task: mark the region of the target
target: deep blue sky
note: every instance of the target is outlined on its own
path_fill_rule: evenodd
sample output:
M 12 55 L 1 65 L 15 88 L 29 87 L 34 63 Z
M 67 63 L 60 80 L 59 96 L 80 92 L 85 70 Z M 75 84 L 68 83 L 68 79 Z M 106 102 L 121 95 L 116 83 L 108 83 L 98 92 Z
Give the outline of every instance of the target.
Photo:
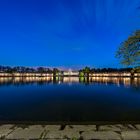
M 32 66 L 42 66 L 79 67 L 88 65 L 94 67 L 120 67 L 119 62 L 115 57 L 115 52 L 120 43 L 127 38 L 131 33 L 137 29 L 140 29 L 140 0 L 1 0 L 0 3 L 0 65 L 9 65 L 13 66 L 17 65 Z

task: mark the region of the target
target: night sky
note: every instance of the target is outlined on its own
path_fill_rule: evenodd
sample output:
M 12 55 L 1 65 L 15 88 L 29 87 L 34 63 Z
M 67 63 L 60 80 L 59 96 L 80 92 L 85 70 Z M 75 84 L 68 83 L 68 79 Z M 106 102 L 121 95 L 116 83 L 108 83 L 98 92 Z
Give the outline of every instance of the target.
M 115 52 L 119 46 L 122 41 L 123 41 L 136 30 L 140 28 L 140 0 L 0 0 L 0 65 L 7 65 L 14 66 L 18 65 L 27 66 L 37 66 L 60 67 L 69 67 L 69 68 L 89 66 L 94 67 L 120 67 L 118 59 L 115 58 Z

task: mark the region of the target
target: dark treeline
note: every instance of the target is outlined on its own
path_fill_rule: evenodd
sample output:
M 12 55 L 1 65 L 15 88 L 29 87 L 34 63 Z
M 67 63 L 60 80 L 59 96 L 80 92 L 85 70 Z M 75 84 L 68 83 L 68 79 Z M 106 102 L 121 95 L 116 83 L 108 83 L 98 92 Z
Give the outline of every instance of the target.
M 49 68 L 44 67 L 40 67 L 36 68 L 30 67 L 17 66 L 17 67 L 4 66 L 0 66 L 0 72 L 12 73 L 16 72 L 21 73 L 54 73 L 52 72 L 57 70 L 55 69 L 53 69 L 53 70 Z
M 52 69 L 44 67 L 36 67 L 38 68 L 31 67 L 27 67 L 19 66 L 15 67 L 5 66 L 0 66 L 0 72 L 12 73 L 16 72 L 14 73 L 18 72 L 19 73 L 52 73 L 63 72 L 63 71 L 57 68 L 52 68 Z M 132 68 L 118 68 L 120 69 L 116 68 L 94 68 L 86 67 L 77 71 L 80 71 L 78 72 L 89 73 L 96 73 L 111 72 L 131 72 Z
M 107 72 L 129 72 L 133 69 L 131 68 L 118 68 L 120 69 L 114 68 L 98 68 L 96 69 L 94 68 L 89 71 L 94 72 L 100 73 Z
M 83 69 L 79 70 L 79 75 L 82 76 L 89 76 L 89 73 L 109 73 L 122 72 L 131 72 L 132 70 L 132 68 L 118 68 L 120 69 L 114 68 L 94 68 L 86 67 Z

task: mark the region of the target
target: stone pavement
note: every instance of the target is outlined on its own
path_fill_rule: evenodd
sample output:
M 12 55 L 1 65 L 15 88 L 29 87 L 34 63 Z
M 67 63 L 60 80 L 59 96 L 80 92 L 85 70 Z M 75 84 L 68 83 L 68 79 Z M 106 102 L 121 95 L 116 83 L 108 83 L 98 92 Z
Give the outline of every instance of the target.
M 0 139 L 15 140 L 30 140 L 28 139 L 34 140 L 38 139 L 53 140 L 140 140 L 140 126 L 139 124 L 135 125 L 129 124 L 121 125 L 123 124 L 109 125 L 18 125 L 8 124 L 10 125 L 5 124 L 7 125 L 1 125 L 0 128 Z

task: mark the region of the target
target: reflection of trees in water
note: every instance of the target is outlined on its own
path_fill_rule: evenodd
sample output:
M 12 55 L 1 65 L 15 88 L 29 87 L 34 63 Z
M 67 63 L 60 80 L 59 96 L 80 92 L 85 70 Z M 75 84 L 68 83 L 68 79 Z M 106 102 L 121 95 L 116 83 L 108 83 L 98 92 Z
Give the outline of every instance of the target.
M 83 83 L 87 85 L 91 82 L 89 77 L 79 77 L 79 83 Z
M 127 87 L 127 86 L 131 86 L 135 88 L 139 88 L 140 86 L 140 78 L 133 78 L 125 77 L 127 78 L 111 77 L 14 77 L 16 78 L 8 77 L 1 77 L 0 80 L 0 85 L 7 85 L 7 86 L 11 84 L 16 85 L 34 84 L 38 84 L 39 85 L 52 83 L 54 84 L 69 83 L 67 84 L 76 83 L 82 83 L 86 85 L 91 84 L 89 83 L 105 84 L 107 85 L 112 84 L 119 85 L 117 86 L 123 85 Z
M 54 76 L 53 79 L 53 84 L 56 84 L 63 83 L 63 77 Z
M 136 78 L 131 78 L 131 83 L 132 87 L 136 89 L 136 90 L 140 88 L 140 78 L 138 78 L 134 77 Z

